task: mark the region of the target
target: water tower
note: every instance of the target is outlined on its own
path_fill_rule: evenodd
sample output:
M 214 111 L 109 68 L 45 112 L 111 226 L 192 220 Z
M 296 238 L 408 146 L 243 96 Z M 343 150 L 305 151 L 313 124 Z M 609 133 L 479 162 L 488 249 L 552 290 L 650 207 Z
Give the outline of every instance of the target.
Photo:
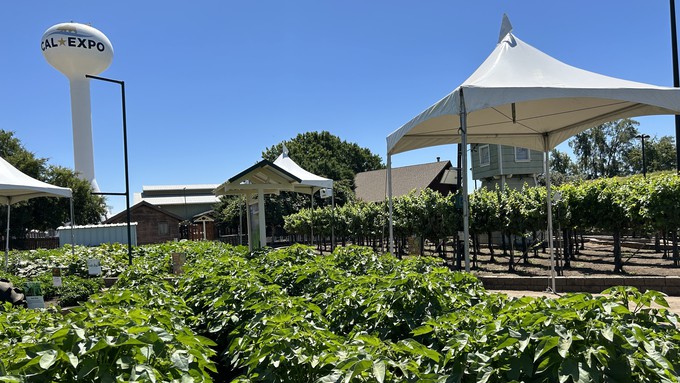
M 70 85 L 75 171 L 83 178 L 90 182 L 95 191 L 99 191 L 95 176 L 91 117 L 90 88 L 89 80 L 85 75 L 96 75 L 107 69 L 112 62 L 113 54 L 113 48 L 108 38 L 100 31 L 88 25 L 76 23 L 62 23 L 53 26 L 46 30 L 41 39 L 41 50 L 48 63 L 65 75 L 70 80 Z

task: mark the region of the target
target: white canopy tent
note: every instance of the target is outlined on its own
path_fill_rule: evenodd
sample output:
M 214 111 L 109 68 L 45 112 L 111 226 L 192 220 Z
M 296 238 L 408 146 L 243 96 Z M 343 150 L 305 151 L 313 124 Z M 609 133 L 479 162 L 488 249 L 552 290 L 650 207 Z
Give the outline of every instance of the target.
M 391 182 L 391 155 L 431 146 L 459 143 L 466 147 L 468 143 L 488 143 L 519 146 L 544 152 L 548 195 L 548 232 L 552 234 L 552 223 L 549 168 L 549 151 L 572 136 L 597 125 L 617 119 L 643 115 L 680 114 L 680 89 L 656 86 L 609 77 L 570 66 L 551 57 L 519 39 L 511 33 L 511 25 L 504 14 L 499 41 L 493 52 L 462 85 L 387 137 L 388 182 Z M 463 196 L 464 248 L 466 268 L 469 272 L 467 177 L 463 177 Z M 390 207 L 390 248 L 393 249 L 391 185 L 389 185 Z M 553 262 L 553 235 L 549 235 L 550 258 Z M 462 167 L 467 174 L 467 156 L 463 155 Z M 551 267 L 551 276 L 554 290 L 554 267 Z
M 35 179 L 23 173 L 10 164 L 4 159 L 0 157 L 0 203 L 7 205 L 7 220 L 4 268 L 7 271 L 8 263 L 10 220 L 10 206 L 15 203 L 38 197 L 63 197 L 72 198 L 72 193 L 71 189 L 52 185 Z M 71 216 L 73 216 L 73 206 L 71 202 Z
M 303 169 L 289 157 L 287 148 L 284 146 L 282 153 L 273 163 L 264 159 L 251 167 L 231 178 L 213 191 L 217 195 L 245 195 L 249 200 L 257 193 L 258 199 L 259 238 L 261 247 L 266 246 L 266 225 L 264 211 L 264 194 L 277 194 L 282 191 L 289 191 L 312 195 L 322 189 L 333 188 L 333 180 L 315 175 Z M 251 251 L 253 247 L 251 235 L 248 235 Z M 248 221 L 251 215 L 248 214 Z M 250 220 L 248 225 L 250 227 Z
M 289 157 L 289 153 L 287 148 L 284 144 L 282 153 L 279 156 L 273 163 L 301 180 L 299 183 L 294 185 L 295 191 L 300 193 L 313 194 L 317 191 L 323 189 L 333 189 L 333 180 L 319 176 L 309 172 L 301 167 Z
M 310 194 L 310 201 L 312 212 L 314 208 L 314 194 L 320 190 L 331 190 L 330 194 L 332 201 L 333 209 L 334 205 L 333 180 L 316 175 L 307 171 L 301 167 L 290 158 L 287 147 L 283 144 L 283 149 L 281 155 L 273 162 L 278 166 L 301 179 L 300 183 L 295 186 L 295 191 L 301 193 Z M 333 229 L 332 238 L 332 246 L 334 249 L 335 245 L 334 231 Z M 314 238 L 312 225 L 311 230 L 312 243 Z

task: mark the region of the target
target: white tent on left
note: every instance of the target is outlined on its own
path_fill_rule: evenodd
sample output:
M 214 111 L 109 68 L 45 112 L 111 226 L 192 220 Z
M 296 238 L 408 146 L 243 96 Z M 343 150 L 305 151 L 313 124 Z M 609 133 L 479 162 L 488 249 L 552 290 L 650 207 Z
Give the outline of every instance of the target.
M 0 157 L 0 203 L 7 205 L 7 219 L 4 270 L 7 270 L 8 266 L 9 239 L 10 221 L 10 206 L 15 203 L 38 197 L 61 197 L 72 198 L 72 192 L 70 188 L 59 187 L 35 179 L 23 173 L 10 164 L 4 159 Z M 71 216 L 72 214 L 72 204 L 71 206 Z

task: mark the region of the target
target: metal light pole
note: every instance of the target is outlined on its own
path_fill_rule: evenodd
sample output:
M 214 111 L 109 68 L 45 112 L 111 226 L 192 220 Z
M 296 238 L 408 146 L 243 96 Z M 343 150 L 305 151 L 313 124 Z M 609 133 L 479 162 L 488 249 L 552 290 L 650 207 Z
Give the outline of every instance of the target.
M 188 220 L 187 200 L 186 191 L 186 185 L 183 189 L 184 205 L 185 220 Z
M 124 81 L 116 80 L 108 78 L 91 75 L 86 75 L 87 78 L 119 84 L 121 87 L 122 111 L 123 136 L 124 152 L 125 191 L 125 193 L 115 192 L 97 192 L 92 194 L 103 195 L 117 195 L 126 197 L 126 217 L 127 225 L 128 249 L 129 265 L 132 265 L 132 252 L 131 229 L 131 220 L 130 203 L 128 159 L 127 136 L 126 111 L 125 92 Z
M 646 134 L 641 134 L 634 137 L 641 139 L 642 160 L 642 169 L 643 175 L 646 179 L 646 167 L 645 146 L 645 139 L 651 138 L 650 137 L 650 136 Z M 676 118 L 678 117 L 677 115 Z
M 676 25 L 675 0 L 670 0 L 671 32 L 672 55 L 673 65 L 673 87 L 680 88 L 680 73 L 678 61 L 677 36 Z M 675 115 L 676 150 L 676 170 L 680 175 L 680 115 Z

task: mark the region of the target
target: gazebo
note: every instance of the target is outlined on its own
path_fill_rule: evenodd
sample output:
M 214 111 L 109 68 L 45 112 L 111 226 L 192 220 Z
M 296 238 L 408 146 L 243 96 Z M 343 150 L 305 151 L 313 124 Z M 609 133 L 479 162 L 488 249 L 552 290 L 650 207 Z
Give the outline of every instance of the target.
M 244 195 L 248 204 L 247 221 L 249 250 L 266 246 L 266 231 L 264 194 L 278 194 L 282 191 L 289 191 L 306 194 L 313 196 L 318 190 L 333 189 L 333 180 L 321 177 L 309 172 L 302 168 L 289 157 L 287 149 L 284 145 L 282 154 L 273 162 L 266 160 L 261 161 L 232 177 L 214 190 L 215 195 Z M 254 243 L 253 238 L 259 238 L 259 244 Z M 253 199 L 257 196 L 256 203 Z

